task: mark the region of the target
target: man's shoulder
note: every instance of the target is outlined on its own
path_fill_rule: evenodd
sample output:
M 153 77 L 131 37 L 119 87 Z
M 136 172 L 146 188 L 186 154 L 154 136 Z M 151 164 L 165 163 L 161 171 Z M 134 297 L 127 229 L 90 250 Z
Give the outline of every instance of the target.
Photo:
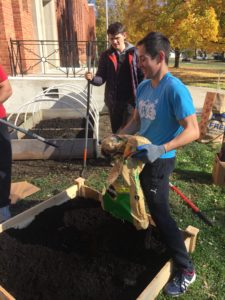
M 166 85 L 166 87 L 165 91 L 171 95 L 183 95 L 181 96 L 189 95 L 189 91 L 185 84 L 178 78 L 170 74 L 169 74 Z
M 184 87 L 184 83 L 177 77 L 176 77 L 170 73 L 168 73 L 167 76 L 167 83 L 171 86 L 177 87 L 175 86 L 179 85 L 183 85 Z
M 146 87 L 150 87 L 150 80 L 148 79 L 144 79 L 143 81 L 139 83 L 138 88 L 137 88 L 139 93 L 145 89 Z
M 128 42 L 126 44 L 126 52 L 133 52 L 137 50 L 137 48 L 132 44 Z
M 115 51 L 111 46 L 105 50 L 101 53 L 101 56 L 107 57 L 108 56 L 115 53 Z

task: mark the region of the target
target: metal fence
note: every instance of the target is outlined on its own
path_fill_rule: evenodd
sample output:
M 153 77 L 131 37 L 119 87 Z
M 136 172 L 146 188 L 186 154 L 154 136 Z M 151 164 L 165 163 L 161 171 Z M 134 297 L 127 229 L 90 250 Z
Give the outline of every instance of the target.
M 103 50 L 107 48 L 107 41 L 67 41 L 45 40 L 14 40 L 10 39 L 9 54 L 11 66 L 11 72 L 13 76 L 52 76 L 79 77 L 83 77 L 87 66 L 88 59 L 87 55 L 88 51 L 87 50 L 89 46 L 91 49 L 91 66 L 94 68 L 98 65 L 99 55 Z

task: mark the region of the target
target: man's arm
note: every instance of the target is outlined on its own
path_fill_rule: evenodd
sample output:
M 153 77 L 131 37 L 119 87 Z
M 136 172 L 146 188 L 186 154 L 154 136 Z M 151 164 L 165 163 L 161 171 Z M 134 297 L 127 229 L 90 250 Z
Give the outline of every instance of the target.
M 2 82 L 0 82 L 0 103 L 4 103 L 12 94 L 12 89 L 8 79 L 7 79 Z
M 176 149 L 185 145 L 192 142 L 193 141 L 198 139 L 200 135 L 199 127 L 198 124 L 197 119 L 195 114 L 193 114 L 179 121 L 180 124 L 184 129 L 181 133 L 172 140 L 164 145 L 166 152 Z
M 89 79 L 91 83 L 92 84 L 96 86 L 100 86 L 105 83 L 106 79 L 107 76 L 105 75 L 107 74 L 106 67 L 107 62 L 106 59 L 106 55 L 107 54 L 103 53 L 100 58 L 99 62 L 98 69 L 95 75 L 91 72 L 87 72 L 85 73 L 85 77 L 88 81 Z
M 138 129 L 139 131 L 140 125 L 140 119 L 139 114 L 137 109 L 135 109 L 133 113 L 133 115 L 131 119 L 124 128 L 120 129 L 118 133 L 121 134 L 129 134 L 131 135 L 137 133 Z

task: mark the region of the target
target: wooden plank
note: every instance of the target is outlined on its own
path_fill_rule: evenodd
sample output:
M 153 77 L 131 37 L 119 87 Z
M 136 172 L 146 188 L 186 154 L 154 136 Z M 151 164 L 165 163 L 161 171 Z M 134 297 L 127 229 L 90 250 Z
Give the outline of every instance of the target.
M 83 158 L 83 151 L 85 143 L 85 139 L 77 138 L 75 139 L 49 139 L 51 142 L 56 144 L 59 148 L 55 148 L 39 141 L 35 139 L 11 140 L 12 146 L 13 160 L 41 159 L 45 160 L 46 159 L 52 159 Z M 89 138 L 88 141 L 87 158 L 96 158 L 96 143 L 97 143 L 96 139 Z
M 1 286 L 0 287 L 0 300 L 16 300 L 14 297 Z
M 155 300 L 159 293 L 168 281 L 172 273 L 172 269 L 173 265 L 172 259 L 170 259 L 163 267 L 149 284 L 144 290 L 138 297 L 136 300 Z M 196 242 L 196 238 L 198 231 L 198 229 L 194 227 L 190 226 L 184 231 L 188 235 L 185 239 L 185 245 L 187 249 L 187 250 L 192 249 L 193 239 L 194 238 Z
M 171 275 L 172 271 L 172 260 L 169 260 L 162 268 L 157 274 L 154 278 L 150 283 L 138 297 L 136 300 L 155 300 L 161 290 L 168 281 Z
M 191 237 L 188 250 L 191 253 L 193 253 L 195 249 L 196 245 L 197 237 L 198 232 L 199 234 L 199 229 L 190 225 L 186 228 L 186 232 L 189 234 L 190 234 Z
M 84 185 L 82 188 L 82 196 L 85 198 L 89 198 L 102 202 L 103 198 L 103 195 L 99 192 L 98 191 L 93 189 L 89 187 Z
M 46 209 L 56 205 L 59 205 L 67 201 L 76 197 L 77 195 L 78 187 L 77 185 L 73 185 L 64 191 L 55 196 L 54 196 L 49 199 L 38 204 L 23 212 L 14 217 L 13 217 L 6 221 L 1 224 L 0 225 L 0 233 L 10 228 L 23 228 L 29 225 L 34 219 L 36 215 L 37 215 Z

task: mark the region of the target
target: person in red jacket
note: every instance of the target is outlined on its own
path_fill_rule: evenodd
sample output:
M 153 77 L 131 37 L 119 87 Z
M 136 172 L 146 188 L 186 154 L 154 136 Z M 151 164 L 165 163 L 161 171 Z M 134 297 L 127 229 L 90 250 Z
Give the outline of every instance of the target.
M 7 126 L 3 124 L 0 124 L 0 223 L 4 222 L 11 217 L 9 208 L 10 200 L 9 195 L 10 197 L 11 177 L 11 172 L 12 154 L 10 138 Z M 3 104 L 12 94 L 12 89 L 6 74 L 0 64 L 0 119 L 6 119 L 6 111 Z
M 105 103 L 109 111 L 112 132 L 115 133 L 126 124 L 132 115 L 135 107 L 135 103 L 136 89 L 138 85 L 143 79 L 143 74 L 138 65 L 137 49 L 131 44 L 126 41 L 126 31 L 124 26 L 119 22 L 115 22 L 109 26 L 107 31 L 110 47 L 101 54 L 97 71 L 95 75 L 91 72 L 85 73 L 85 78 L 90 81 L 91 85 L 100 86 L 105 83 Z

